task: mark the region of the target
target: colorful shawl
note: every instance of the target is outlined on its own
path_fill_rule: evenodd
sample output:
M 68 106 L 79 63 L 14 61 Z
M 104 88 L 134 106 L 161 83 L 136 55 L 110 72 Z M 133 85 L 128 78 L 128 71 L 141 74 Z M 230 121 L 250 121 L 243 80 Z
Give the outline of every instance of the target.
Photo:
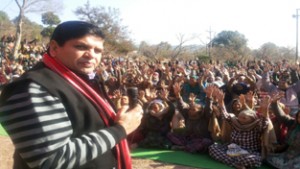
M 246 109 L 242 111 L 238 114 L 245 114 L 247 116 L 251 117 L 253 120 L 254 121 L 249 124 L 242 124 L 238 121 L 238 117 L 235 116 L 231 117 L 232 125 L 236 130 L 241 131 L 249 131 L 256 127 L 257 127 L 258 124 L 261 120 L 257 117 L 255 112 L 254 111 L 249 109 Z
M 102 98 L 87 84 L 80 78 L 74 73 L 61 63 L 52 57 L 47 54 L 44 54 L 43 59 L 44 64 L 62 77 L 67 81 L 75 88 L 92 102 L 97 109 L 100 115 L 106 126 L 112 125 L 108 122 L 115 119 L 116 115 L 114 111 L 110 105 Z M 123 139 L 120 143 L 115 146 L 116 147 L 116 151 L 118 163 L 118 169 L 130 169 L 132 168 L 131 163 L 131 159 L 128 146 L 126 139 Z

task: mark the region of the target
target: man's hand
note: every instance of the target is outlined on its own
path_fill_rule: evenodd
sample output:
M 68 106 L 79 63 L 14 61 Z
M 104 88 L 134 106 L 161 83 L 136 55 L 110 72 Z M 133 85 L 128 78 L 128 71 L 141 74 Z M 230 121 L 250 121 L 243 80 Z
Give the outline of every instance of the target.
M 130 110 L 127 110 L 130 108 L 127 106 L 123 106 L 119 111 L 116 118 L 115 122 L 121 125 L 125 130 L 127 135 L 131 133 L 138 128 L 141 123 L 141 121 L 143 114 L 143 110 L 141 106 L 139 105 L 137 105 L 137 106 Z

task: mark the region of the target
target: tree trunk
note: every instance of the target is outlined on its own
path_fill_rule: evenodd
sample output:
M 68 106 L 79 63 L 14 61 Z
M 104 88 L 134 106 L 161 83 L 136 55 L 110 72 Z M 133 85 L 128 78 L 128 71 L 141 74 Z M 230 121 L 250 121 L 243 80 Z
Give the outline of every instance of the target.
M 23 0 L 23 4 L 21 5 L 19 4 L 17 0 L 14 1 L 17 3 L 17 4 L 20 10 L 19 13 L 16 29 L 16 36 L 15 34 L 16 39 L 14 44 L 13 53 L 12 58 L 13 56 L 13 60 L 16 60 L 18 57 L 19 48 L 22 36 L 22 27 L 24 15 L 24 7 L 27 5 L 25 5 L 27 1 L 28 0 Z
M 18 18 L 18 21 L 16 29 L 16 36 L 15 34 L 16 39 L 14 44 L 13 55 L 14 56 L 12 56 L 15 61 L 18 57 L 19 48 L 22 36 L 22 31 L 23 17 L 22 13 L 24 12 L 20 12 L 20 14 Z

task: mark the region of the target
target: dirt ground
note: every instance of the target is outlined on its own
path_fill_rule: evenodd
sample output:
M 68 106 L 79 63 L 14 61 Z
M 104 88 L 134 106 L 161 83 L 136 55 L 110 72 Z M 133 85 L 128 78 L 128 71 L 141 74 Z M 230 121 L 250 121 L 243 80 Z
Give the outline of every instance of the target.
M 177 165 L 159 162 L 160 161 L 155 161 L 146 159 L 142 159 L 134 158 L 132 160 L 133 169 L 195 169 L 195 168 Z M 0 136 L 0 169 L 12 169 L 12 159 L 13 151 L 14 147 L 13 146 L 10 139 L 8 137 Z

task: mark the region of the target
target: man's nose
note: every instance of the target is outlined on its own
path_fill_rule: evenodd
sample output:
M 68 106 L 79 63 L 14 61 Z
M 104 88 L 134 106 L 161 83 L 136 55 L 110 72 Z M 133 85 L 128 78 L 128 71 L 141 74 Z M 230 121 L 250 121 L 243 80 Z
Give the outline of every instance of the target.
M 86 57 L 92 58 L 96 56 L 95 52 L 93 51 L 95 50 L 90 49 L 92 50 L 87 50 L 84 55 Z

